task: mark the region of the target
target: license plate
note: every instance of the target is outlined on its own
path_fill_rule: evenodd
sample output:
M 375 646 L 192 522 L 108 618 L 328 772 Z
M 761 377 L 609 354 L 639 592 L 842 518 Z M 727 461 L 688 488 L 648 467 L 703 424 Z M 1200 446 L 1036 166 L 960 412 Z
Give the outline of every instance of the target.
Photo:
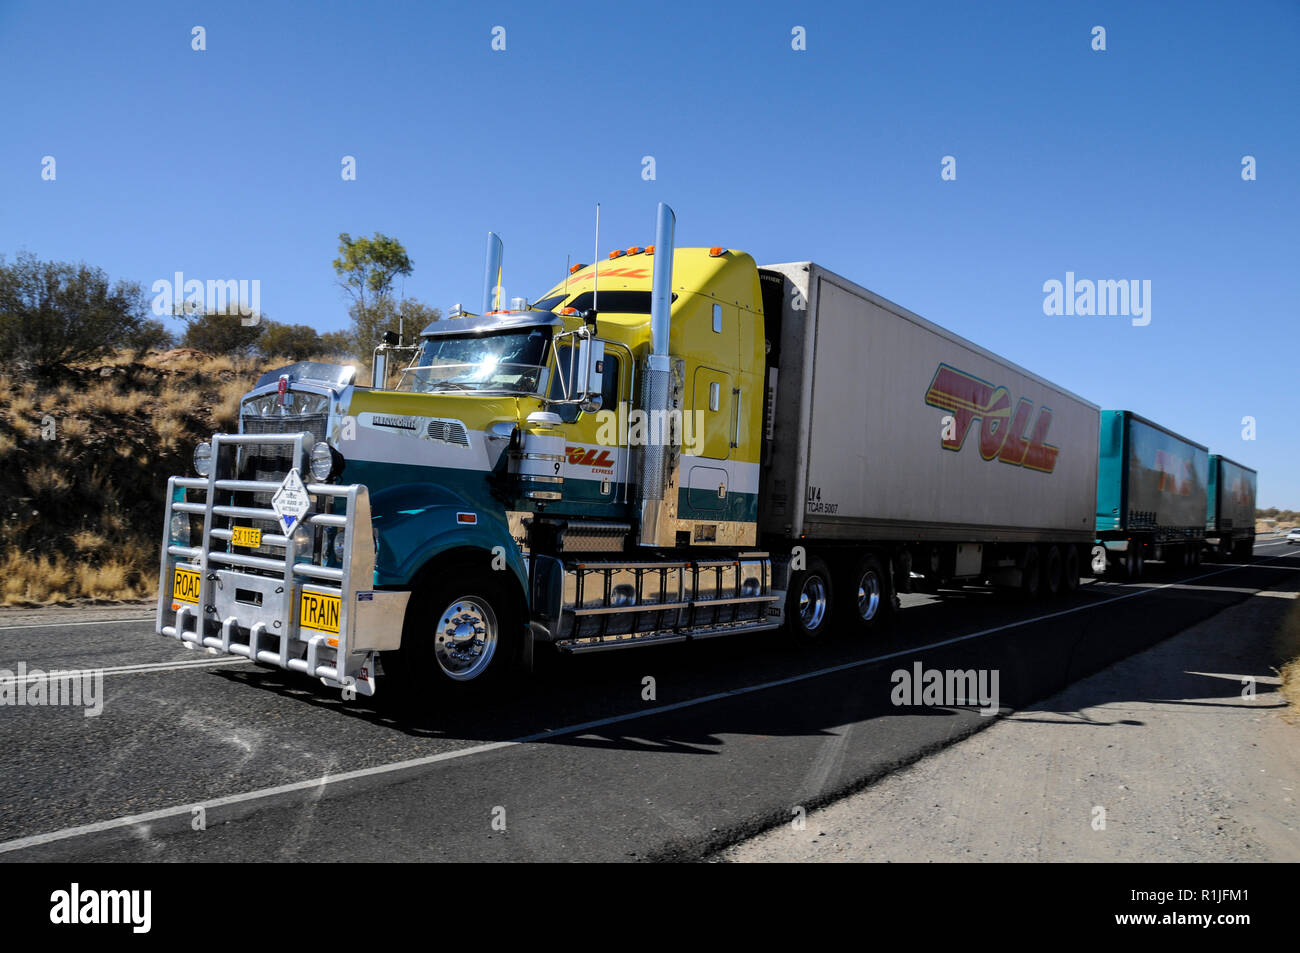
M 200 573 L 194 570 L 178 567 L 174 571 L 173 601 L 197 605 L 199 601 Z
M 338 635 L 341 604 L 341 597 L 306 591 L 302 591 L 300 603 L 300 626 Z
M 235 546 L 253 548 L 258 548 L 261 544 L 261 530 L 257 528 L 234 526 L 232 529 L 232 541 Z

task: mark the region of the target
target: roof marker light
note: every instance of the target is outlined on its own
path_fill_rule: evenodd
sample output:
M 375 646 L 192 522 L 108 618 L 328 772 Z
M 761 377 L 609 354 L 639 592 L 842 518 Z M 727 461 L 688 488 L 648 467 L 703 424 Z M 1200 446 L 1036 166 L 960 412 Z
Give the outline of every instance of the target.
M 653 255 L 655 250 L 654 244 L 646 246 L 644 253 L 648 255 Z
M 721 257 L 727 250 L 719 246 L 712 246 L 709 251 L 709 255 L 712 257 Z
M 615 259 L 623 256 L 627 253 L 622 250 L 614 250 L 609 253 L 609 259 Z
M 587 266 L 581 263 L 579 263 L 572 265 L 569 270 L 569 275 L 573 274 Z
M 640 246 L 632 246 L 627 249 L 626 252 L 627 255 L 633 255 L 641 253 L 642 249 Z

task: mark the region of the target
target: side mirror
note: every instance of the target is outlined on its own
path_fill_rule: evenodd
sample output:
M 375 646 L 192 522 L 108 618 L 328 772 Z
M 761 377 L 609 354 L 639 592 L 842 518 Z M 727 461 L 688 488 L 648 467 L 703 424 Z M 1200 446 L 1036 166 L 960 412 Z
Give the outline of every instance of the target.
M 602 403 L 604 364 L 604 342 L 590 338 L 581 338 L 579 342 L 577 368 L 577 390 L 583 412 L 592 413 L 600 409 Z

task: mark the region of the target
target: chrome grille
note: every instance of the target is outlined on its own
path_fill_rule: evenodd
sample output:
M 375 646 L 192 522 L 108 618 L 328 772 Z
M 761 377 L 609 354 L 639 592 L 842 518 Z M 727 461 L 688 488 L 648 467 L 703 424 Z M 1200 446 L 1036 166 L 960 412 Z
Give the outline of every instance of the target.
M 280 445 L 253 445 L 240 447 L 237 471 L 239 479 L 280 483 L 292 467 L 293 450 L 290 444 Z M 328 422 L 328 414 L 310 414 L 263 416 L 244 414 L 241 419 L 241 432 L 245 434 L 263 434 L 308 432 L 313 436 L 313 443 L 325 441 Z M 236 493 L 236 505 L 270 508 L 272 492 Z M 238 523 L 259 529 L 265 534 L 283 532 L 274 521 L 242 519 Z M 255 549 L 241 547 L 235 551 L 261 555 L 272 555 L 280 551 L 265 544 Z M 310 474 L 301 474 L 305 482 L 311 482 Z

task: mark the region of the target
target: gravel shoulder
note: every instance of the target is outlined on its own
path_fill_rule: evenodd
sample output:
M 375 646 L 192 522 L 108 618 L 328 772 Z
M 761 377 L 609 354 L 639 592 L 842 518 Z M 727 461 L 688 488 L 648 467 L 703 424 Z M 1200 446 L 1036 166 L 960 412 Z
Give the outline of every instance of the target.
M 983 731 L 824 809 L 809 813 L 802 831 L 791 822 L 717 854 L 713 859 L 732 862 L 1189 861 L 1300 861 L 1300 727 L 1278 693 L 1277 667 L 1295 654 L 1300 635 L 1300 605 L 1295 592 L 1263 592 L 1036 705 L 1003 717 Z M 1244 698 L 1243 677 L 1254 678 L 1256 697 Z

